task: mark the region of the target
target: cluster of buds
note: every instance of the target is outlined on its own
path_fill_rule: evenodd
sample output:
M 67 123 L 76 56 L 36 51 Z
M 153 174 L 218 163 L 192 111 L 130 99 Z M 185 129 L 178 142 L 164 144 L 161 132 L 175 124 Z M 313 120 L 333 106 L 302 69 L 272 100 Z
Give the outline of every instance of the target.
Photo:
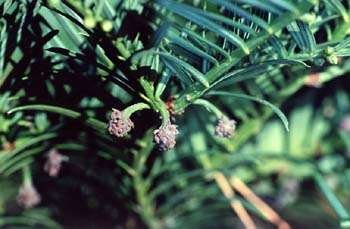
M 142 104 L 136 104 L 129 107 L 122 111 L 116 109 L 112 109 L 113 111 L 110 116 L 110 120 L 108 126 L 107 126 L 109 133 L 118 137 L 123 137 L 134 127 L 134 123 L 129 118 L 132 113 L 141 109 L 150 108 L 148 105 Z M 176 141 L 176 137 L 179 133 L 176 125 L 171 124 L 170 119 L 168 116 L 168 113 L 163 112 L 162 118 L 164 118 L 163 125 L 161 126 L 153 132 L 154 137 L 153 138 L 154 142 L 158 145 L 159 149 L 164 152 L 174 148 Z M 231 120 L 225 116 L 223 116 L 217 121 L 215 129 L 215 134 L 218 136 L 227 138 L 233 136 L 236 126 L 236 122 L 233 120 Z M 165 107 L 167 112 L 171 113 L 172 109 L 173 98 L 167 103 L 165 103 Z M 216 111 L 217 115 L 222 112 Z M 205 104 L 209 104 L 207 101 Z
M 221 117 L 221 118 L 217 120 L 215 128 L 215 134 L 218 136 L 228 138 L 234 135 L 234 134 L 236 127 L 236 123 L 234 120 L 230 120 L 228 117 L 224 116 Z
M 67 161 L 68 161 L 68 157 L 61 154 L 55 149 L 51 149 L 47 155 L 47 159 L 45 164 L 44 167 L 44 171 L 48 173 L 50 177 L 57 177 L 60 171 L 62 162 Z
M 167 151 L 175 147 L 176 141 L 175 139 L 179 132 L 176 125 L 172 125 L 169 121 L 165 126 L 162 126 L 158 129 L 154 130 L 153 135 L 154 133 L 154 141 L 157 145 L 158 144 L 160 150 L 163 151 Z
M 22 207 L 25 208 L 32 208 L 39 204 L 41 200 L 41 199 L 40 195 L 32 184 L 25 184 L 20 187 L 19 192 L 16 198 L 17 204 Z
M 141 104 L 136 104 L 122 111 L 116 109 L 112 109 L 112 112 L 110 116 L 110 120 L 107 128 L 110 134 L 119 137 L 123 137 L 128 134 L 128 133 L 134 126 L 134 124 L 129 117 L 135 111 L 143 109 L 148 108 L 148 106 Z M 175 146 L 176 142 L 175 138 L 179 133 L 176 125 L 172 125 L 169 120 L 165 125 L 163 125 L 158 129 L 153 132 L 154 136 L 154 142 L 159 145 L 159 149 L 162 151 L 166 151 L 171 149 Z
M 134 126 L 134 124 L 129 117 L 125 117 L 124 112 L 116 109 L 112 109 L 112 112 L 110 116 L 110 120 L 107 129 L 108 127 L 108 130 L 111 135 L 115 135 L 117 137 L 123 137 L 128 134 L 127 133 L 131 131 L 131 130 Z

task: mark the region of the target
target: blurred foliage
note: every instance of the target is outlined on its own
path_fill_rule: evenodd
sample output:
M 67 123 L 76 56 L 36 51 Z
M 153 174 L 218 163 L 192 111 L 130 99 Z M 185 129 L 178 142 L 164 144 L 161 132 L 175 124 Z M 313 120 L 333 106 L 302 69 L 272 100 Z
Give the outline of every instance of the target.
M 250 223 L 239 214 L 246 211 L 258 228 L 282 227 L 284 220 L 294 228 L 349 228 L 350 148 L 350 73 L 349 1 L 253 0 L 209 0 L 202 1 L 148 0 L 0 0 L 0 228 L 241 228 Z M 106 126 L 112 108 L 122 110 L 132 116 L 135 128 L 123 139 L 108 134 Z M 179 133 L 175 148 L 162 153 L 153 140 L 153 129 L 165 127 L 169 122 L 178 124 Z M 237 128 L 233 137 L 222 138 L 215 135 L 215 122 L 223 115 L 236 119 Z M 28 186 L 36 188 L 41 197 L 41 203 L 34 208 L 21 208 L 19 189 Z M 49 176 L 45 168 L 49 164 L 58 166 L 58 177 Z M 247 198 L 247 189 L 258 194 L 265 205 Z M 51 150 L 57 150 L 63 161 L 50 161 Z M 249 188 L 234 186 L 233 177 L 249 184 Z

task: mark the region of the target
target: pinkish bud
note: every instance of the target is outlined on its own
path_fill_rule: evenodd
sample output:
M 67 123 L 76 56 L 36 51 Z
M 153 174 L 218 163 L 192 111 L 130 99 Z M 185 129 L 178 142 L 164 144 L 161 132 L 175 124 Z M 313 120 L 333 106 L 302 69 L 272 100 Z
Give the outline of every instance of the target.
M 110 116 L 110 120 L 107 128 L 108 128 L 109 133 L 118 137 L 123 137 L 134 127 L 134 123 L 132 122 L 130 118 L 125 118 L 123 112 L 115 109 L 112 109 L 113 111 Z
M 68 161 L 68 157 L 61 154 L 55 149 L 51 149 L 47 155 L 47 160 L 44 166 L 44 171 L 48 173 L 50 175 L 48 176 L 54 177 L 58 176 L 59 172 L 61 168 L 61 163 L 65 161 Z
M 33 186 L 32 184 L 28 185 L 22 185 L 19 190 L 19 192 L 16 198 L 16 200 L 19 206 L 26 208 L 32 208 L 39 204 L 41 200 L 40 194 L 37 191 Z
M 158 129 L 154 130 L 153 135 L 154 133 L 154 141 L 157 145 L 158 144 L 160 150 L 163 151 L 167 151 L 175 146 L 176 142 L 175 138 L 179 133 L 176 125 L 173 125 L 169 122 L 170 123 L 165 126 L 163 128 L 162 126 Z
M 350 132 L 350 115 L 348 114 L 346 115 L 342 118 L 340 125 L 340 128 L 346 132 Z
M 225 116 L 221 117 L 223 118 L 218 119 L 215 128 L 215 134 L 218 136 L 222 137 L 226 137 L 226 138 L 230 137 L 234 134 L 236 127 L 236 122 L 233 120 L 231 120 Z
M 322 85 L 319 73 L 316 72 L 311 74 L 306 78 L 304 83 L 305 85 L 313 87 L 318 88 L 322 87 Z

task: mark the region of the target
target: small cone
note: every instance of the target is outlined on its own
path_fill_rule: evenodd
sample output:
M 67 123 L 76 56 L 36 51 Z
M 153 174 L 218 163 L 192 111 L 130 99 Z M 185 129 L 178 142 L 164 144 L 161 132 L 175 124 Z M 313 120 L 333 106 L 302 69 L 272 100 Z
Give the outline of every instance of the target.
M 165 151 L 167 151 L 171 149 L 175 146 L 176 142 L 175 138 L 179 133 L 176 125 L 172 125 L 169 121 L 169 124 L 163 127 L 161 127 L 153 132 L 154 136 L 154 141 L 157 145 L 158 144 L 160 150 L 164 152 Z

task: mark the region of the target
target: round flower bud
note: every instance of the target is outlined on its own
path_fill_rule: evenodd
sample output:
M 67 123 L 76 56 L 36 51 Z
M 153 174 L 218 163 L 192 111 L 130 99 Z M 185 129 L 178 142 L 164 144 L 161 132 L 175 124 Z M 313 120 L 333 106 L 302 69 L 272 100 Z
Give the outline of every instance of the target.
M 307 23 L 310 24 L 314 23 L 316 19 L 316 14 L 314 13 L 308 13 L 306 14 L 305 14 L 301 16 L 301 20 L 302 20 Z
M 41 200 L 41 198 L 39 194 L 35 188 L 34 188 L 31 183 L 30 185 L 22 185 L 19 190 L 19 192 L 16 198 L 16 200 L 19 206 L 26 208 L 32 208 L 39 204 Z
M 92 16 L 88 16 L 84 18 L 84 24 L 88 29 L 92 29 L 95 28 L 96 24 L 96 21 L 94 17 Z
M 215 134 L 218 136 L 222 137 L 226 137 L 226 138 L 230 137 L 234 134 L 236 127 L 236 122 L 233 120 L 231 120 L 225 116 L 221 117 L 223 118 L 218 119 L 215 128 Z
M 331 55 L 327 57 L 327 59 L 329 62 L 330 63 L 334 65 L 338 64 L 339 60 L 337 56 L 335 55 Z
M 48 173 L 50 175 L 48 176 L 54 177 L 58 176 L 59 173 L 61 168 L 61 163 L 65 161 L 68 161 L 68 157 L 61 154 L 55 149 L 51 149 L 47 155 L 47 160 L 44 166 L 44 171 Z
M 111 135 L 115 135 L 117 137 L 123 137 L 134 127 L 134 123 L 128 118 L 125 118 L 123 112 L 116 109 L 112 109 L 113 111 L 110 116 L 110 120 L 107 129 L 108 127 L 108 130 Z
M 329 46 L 325 49 L 325 53 L 328 55 L 330 55 L 334 54 L 334 48 Z
M 173 125 L 169 122 L 170 123 L 165 126 L 163 128 L 162 126 L 158 129 L 157 129 L 153 132 L 154 136 L 154 141 L 157 145 L 158 144 L 160 150 L 164 152 L 165 151 L 167 151 L 171 149 L 175 146 L 176 142 L 175 138 L 179 133 L 176 125 Z
M 112 21 L 108 20 L 104 20 L 101 24 L 102 29 L 104 32 L 108 32 L 112 31 L 113 27 L 113 25 Z

